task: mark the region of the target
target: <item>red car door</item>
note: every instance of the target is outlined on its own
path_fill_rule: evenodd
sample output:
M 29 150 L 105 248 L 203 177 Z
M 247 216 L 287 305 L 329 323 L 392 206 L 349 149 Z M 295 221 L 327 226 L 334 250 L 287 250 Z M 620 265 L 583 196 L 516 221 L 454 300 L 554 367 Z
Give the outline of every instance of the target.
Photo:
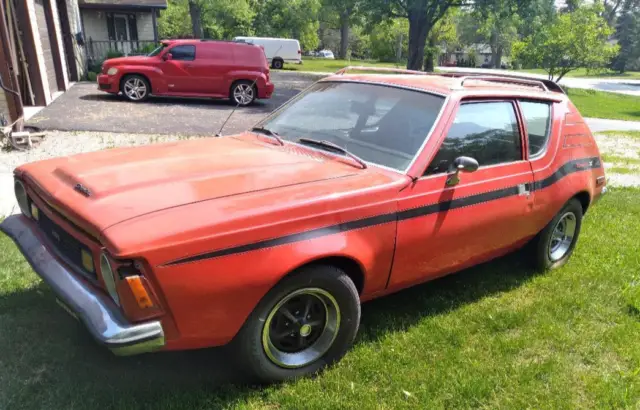
M 431 136 L 443 140 L 423 175 L 412 187 L 400 192 L 396 250 L 389 287 L 403 287 L 461 269 L 503 254 L 534 234 L 533 223 L 529 221 L 533 202 L 532 184 L 533 176 L 524 148 L 523 128 L 520 123 L 516 101 L 507 100 L 463 101 L 458 107 L 444 136 Z M 446 184 L 452 174 L 450 168 L 453 161 L 462 155 L 478 160 L 479 168 L 474 172 L 460 173 L 457 185 Z
M 195 45 L 191 44 L 179 44 L 168 49 L 166 53 L 170 53 L 172 58 L 164 59 L 161 67 L 167 83 L 167 89 L 169 93 L 185 94 L 196 93 L 207 93 L 203 91 L 202 80 L 198 74 L 198 59 Z

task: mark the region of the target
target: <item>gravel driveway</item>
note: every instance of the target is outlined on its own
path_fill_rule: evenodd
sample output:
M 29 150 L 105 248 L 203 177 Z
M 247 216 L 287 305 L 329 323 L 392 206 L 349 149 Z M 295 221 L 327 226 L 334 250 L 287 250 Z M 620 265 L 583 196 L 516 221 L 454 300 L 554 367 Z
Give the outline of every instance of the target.
M 79 131 L 95 131 L 125 133 L 185 135 L 214 135 L 235 107 L 228 101 L 208 99 L 166 98 L 152 98 L 142 103 L 130 103 L 120 97 L 98 91 L 95 83 L 82 82 L 77 84 L 28 121 L 28 125 L 32 125 L 48 130 Z M 272 72 L 272 80 L 275 85 L 275 93 L 270 100 L 259 100 L 252 106 L 238 109 L 231 118 L 225 127 L 224 134 L 228 135 L 247 129 L 322 76 L 317 75 L 282 72 Z

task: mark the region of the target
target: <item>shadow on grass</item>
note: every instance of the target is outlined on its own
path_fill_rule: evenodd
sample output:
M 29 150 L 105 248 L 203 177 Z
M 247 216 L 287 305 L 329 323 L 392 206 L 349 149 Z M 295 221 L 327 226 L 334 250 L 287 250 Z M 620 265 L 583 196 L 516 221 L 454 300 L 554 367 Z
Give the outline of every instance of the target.
M 242 386 L 245 381 L 240 370 L 234 364 L 228 347 L 182 352 L 168 352 L 121 358 L 113 356 L 110 352 L 96 344 L 81 325 L 56 306 L 52 293 L 42 284 L 35 288 L 0 297 L 0 351 L 4 351 L 0 373 L 4 393 L 0 392 L 0 408 L 9 403 L 21 403 L 28 407 L 42 407 L 44 401 L 47 408 L 66 408 L 79 406 L 83 408 L 143 408 L 150 404 L 154 408 L 181 407 L 189 408 L 202 407 L 217 408 L 244 401 L 250 397 L 262 395 L 260 389 Z M 361 329 L 356 343 L 370 343 L 389 333 L 404 331 L 428 317 L 443 314 L 491 295 L 517 288 L 536 274 L 522 262 L 522 253 L 518 253 L 364 304 Z M 35 376 L 39 379 L 37 383 L 31 382 Z

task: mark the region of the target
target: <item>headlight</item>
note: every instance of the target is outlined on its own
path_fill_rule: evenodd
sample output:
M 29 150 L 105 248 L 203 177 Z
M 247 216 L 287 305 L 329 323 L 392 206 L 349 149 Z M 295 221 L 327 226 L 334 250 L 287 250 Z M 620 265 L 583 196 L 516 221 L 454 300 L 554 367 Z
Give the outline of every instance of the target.
M 116 304 L 119 305 L 119 298 L 116 289 L 115 281 L 111 265 L 106 254 L 102 252 L 100 260 L 100 268 L 102 275 L 103 280 L 107 288 L 108 292 Z
M 26 191 L 24 184 L 19 180 L 16 179 L 14 183 L 14 188 L 16 199 L 21 210 L 23 214 L 29 217 L 32 217 L 29 207 L 28 197 Z
M 117 68 L 113 67 L 111 68 L 109 68 L 107 72 L 108 75 L 113 75 L 117 74 L 118 70 Z

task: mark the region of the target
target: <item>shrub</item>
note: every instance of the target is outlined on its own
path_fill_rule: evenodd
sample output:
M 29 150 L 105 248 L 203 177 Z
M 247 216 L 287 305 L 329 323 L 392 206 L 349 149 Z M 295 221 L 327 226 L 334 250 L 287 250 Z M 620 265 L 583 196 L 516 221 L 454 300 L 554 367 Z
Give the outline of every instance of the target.
M 106 59 L 116 58 L 123 57 L 124 55 L 124 53 L 118 50 L 116 50 L 110 49 L 107 53 Z
M 155 50 L 158 46 L 158 44 L 149 43 L 140 48 L 137 49 L 130 53 L 132 55 L 146 55 L 150 53 Z
M 88 81 L 95 82 L 97 79 L 97 73 L 92 71 L 88 71 L 87 76 Z

